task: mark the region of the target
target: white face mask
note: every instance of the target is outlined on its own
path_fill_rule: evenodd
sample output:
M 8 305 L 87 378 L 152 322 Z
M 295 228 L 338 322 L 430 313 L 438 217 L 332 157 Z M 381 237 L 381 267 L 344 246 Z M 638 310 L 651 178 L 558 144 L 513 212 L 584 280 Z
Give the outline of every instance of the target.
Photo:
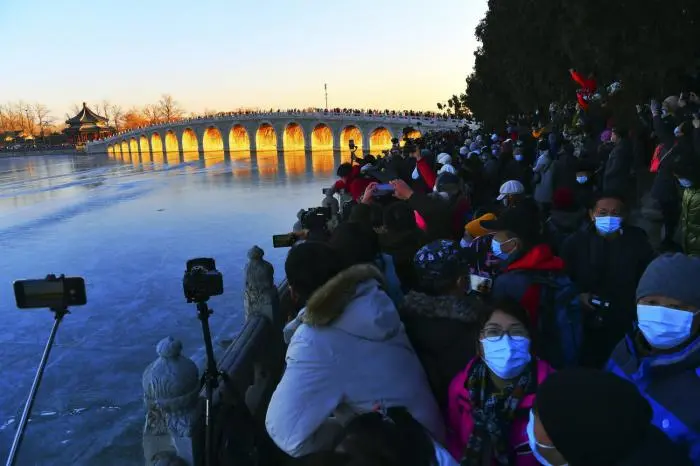
M 694 312 L 696 313 L 660 306 L 637 304 L 638 324 L 640 330 L 649 344 L 654 348 L 659 349 L 668 349 L 673 348 L 687 341 L 691 336 L 692 325 L 694 316 L 699 312 Z
M 588 180 L 588 176 L 584 175 L 585 176 L 579 176 L 576 178 L 578 183 L 581 184 L 585 184 Z
M 529 420 L 526 430 L 529 445 L 534 456 L 539 463 L 544 466 L 554 466 L 544 458 L 541 455 L 538 450 L 541 448 L 551 450 L 555 449 L 555 447 L 544 445 L 537 442 L 534 430 L 535 422 L 535 418 L 534 413 L 530 409 Z M 561 466 L 568 466 L 568 463 L 567 463 Z
M 682 136 L 682 132 L 680 128 L 681 127 L 677 127 L 675 128 L 674 129 L 674 136 L 676 137 L 680 137 Z
M 480 340 L 483 346 L 484 353 L 483 358 L 489 369 L 497 376 L 502 379 L 506 380 L 514 378 L 520 375 L 531 360 L 530 350 L 530 339 L 522 336 L 511 337 L 505 334 L 500 340 L 495 341 L 491 341 L 485 338 Z

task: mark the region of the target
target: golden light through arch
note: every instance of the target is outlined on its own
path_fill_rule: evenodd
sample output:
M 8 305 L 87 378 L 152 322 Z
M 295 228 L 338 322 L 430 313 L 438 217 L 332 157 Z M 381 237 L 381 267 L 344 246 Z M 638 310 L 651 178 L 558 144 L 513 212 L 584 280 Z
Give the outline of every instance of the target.
M 392 145 L 391 140 L 392 136 L 388 129 L 383 127 L 379 127 L 372 131 L 370 135 L 370 151 L 377 154 L 381 151 L 391 149 Z
M 207 128 L 203 136 L 203 149 L 205 153 L 212 151 L 219 151 L 223 152 L 224 148 L 223 139 L 221 133 L 218 128 L 212 126 Z
M 293 178 L 298 177 L 304 174 L 306 170 L 306 153 L 302 151 L 298 151 L 290 152 L 285 151 L 283 154 L 284 159 L 285 173 L 289 176 Z
M 131 159 L 134 160 L 134 159 L 138 160 L 139 158 L 139 149 L 138 144 L 136 138 L 131 138 L 129 142 L 129 146 L 131 154 Z
M 252 173 L 251 160 L 251 154 L 250 150 L 238 150 L 236 151 L 231 151 L 230 156 L 232 172 L 233 176 L 237 178 L 250 178 Z
M 304 133 L 302 127 L 298 123 L 292 122 L 287 125 L 284 132 L 283 139 L 283 147 L 285 151 L 290 151 L 305 150 Z
M 315 175 L 327 175 L 331 174 L 335 171 L 336 167 L 335 166 L 333 150 L 324 150 L 312 151 L 312 170 Z
M 314 150 L 316 149 L 323 150 L 333 149 L 333 135 L 332 131 L 330 127 L 326 125 L 321 123 L 321 124 L 316 125 L 312 132 L 311 139 L 311 149 Z
M 141 156 L 141 160 L 144 162 L 152 162 L 151 156 L 150 145 L 148 139 L 145 135 L 141 135 L 139 139 L 139 144 Z
M 129 146 L 127 142 L 126 141 L 122 141 L 121 143 L 121 147 L 122 159 L 126 161 L 128 160 L 130 163 L 131 159 L 129 155 Z
M 183 154 L 185 162 L 190 162 L 195 161 L 199 159 L 199 150 L 197 138 L 196 133 L 190 128 L 186 128 L 182 134 L 182 142 L 181 140 Z
M 121 145 L 119 144 L 115 144 L 113 147 L 115 155 L 117 158 L 121 159 L 122 157 Z
M 262 151 L 277 150 L 277 136 L 275 130 L 270 124 L 264 123 L 259 126 L 256 135 L 256 147 L 258 151 Z
M 241 125 L 236 125 L 231 128 L 228 135 L 229 139 L 229 148 L 230 152 L 239 151 L 250 151 L 250 138 L 248 133 L 246 129 Z
M 108 157 L 114 157 L 114 147 L 112 145 L 108 145 L 107 149 Z
M 167 158 L 167 163 L 174 165 L 180 163 L 179 148 L 177 138 L 172 131 L 167 131 L 165 137 L 165 142 Z
M 350 125 L 345 127 L 341 132 L 340 142 L 342 151 L 348 150 L 349 141 L 354 139 L 354 143 L 360 150 L 360 154 L 362 147 L 363 143 L 363 139 L 362 134 L 359 128 L 355 126 Z
M 152 154 L 153 162 L 161 164 L 164 163 L 163 150 L 163 145 L 161 137 L 159 133 L 153 133 L 151 136 L 151 142 L 150 140 Z
M 278 154 L 276 148 L 275 149 L 261 150 L 257 150 L 256 153 L 257 170 L 260 179 L 269 180 L 276 178 L 278 167 Z

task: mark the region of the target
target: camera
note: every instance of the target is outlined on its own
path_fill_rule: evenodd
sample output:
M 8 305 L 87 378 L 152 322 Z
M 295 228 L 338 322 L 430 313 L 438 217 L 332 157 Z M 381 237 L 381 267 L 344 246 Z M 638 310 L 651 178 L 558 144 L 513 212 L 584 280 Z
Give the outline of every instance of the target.
M 68 309 L 68 307 L 85 305 L 87 302 L 86 295 L 85 282 L 82 277 L 70 277 L 49 275 L 44 279 L 22 280 L 18 280 L 13 283 L 14 290 L 17 307 L 21 309 L 40 308 L 46 308 L 58 310 Z
M 292 233 L 273 235 L 272 239 L 274 248 L 282 248 L 291 247 L 297 242 L 298 238 L 296 234 Z
M 188 303 L 197 302 L 206 302 L 211 296 L 223 295 L 223 275 L 216 269 L 215 260 L 211 258 L 197 258 L 187 261 L 186 266 L 186 270 L 183 277 L 183 289 L 185 297 Z
M 357 148 L 357 146 L 355 144 L 354 139 L 350 139 L 348 143 L 349 148 L 351 151 L 355 151 Z
M 300 223 L 303 229 L 310 230 L 323 228 L 324 230 L 326 227 L 326 222 L 331 219 L 331 209 L 328 207 L 315 207 L 304 210 L 300 217 Z

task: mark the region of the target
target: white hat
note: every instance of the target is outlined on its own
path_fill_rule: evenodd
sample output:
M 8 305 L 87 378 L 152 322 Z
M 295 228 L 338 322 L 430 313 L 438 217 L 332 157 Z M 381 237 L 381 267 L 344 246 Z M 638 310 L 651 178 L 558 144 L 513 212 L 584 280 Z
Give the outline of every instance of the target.
M 466 156 L 469 152 L 469 151 L 468 147 L 464 146 L 460 148 L 459 151 L 460 156 Z
M 525 192 L 525 189 L 522 183 L 516 180 L 509 180 L 502 185 L 499 190 L 500 195 L 497 198 L 497 200 L 501 201 L 508 195 L 517 194 L 521 194 Z
M 497 141 L 499 137 L 498 136 L 496 133 L 493 133 L 491 137 L 491 139 L 493 142 Z
M 437 162 L 444 165 L 449 164 L 453 161 L 452 160 L 451 156 L 449 154 L 442 152 L 444 153 L 440 153 L 437 157 Z

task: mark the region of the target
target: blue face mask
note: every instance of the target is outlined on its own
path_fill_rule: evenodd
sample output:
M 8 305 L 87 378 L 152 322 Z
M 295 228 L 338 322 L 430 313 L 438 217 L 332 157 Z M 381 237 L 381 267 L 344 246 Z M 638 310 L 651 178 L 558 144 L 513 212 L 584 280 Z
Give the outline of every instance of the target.
M 692 183 L 690 180 L 682 178 L 679 178 L 679 182 L 680 186 L 684 188 L 688 188 L 692 187 Z
M 502 260 L 507 260 L 511 253 L 507 253 L 502 250 L 502 245 L 508 242 L 512 241 L 512 239 L 502 243 L 498 241 L 494 238 L 491 243 L 491 250 L 494 256 Z
M 523 158 L 524 158 L 522 154 L 515 154 L 514 157 L 515 160 L 519 162 L 523 160 Z
M 694 317 L 698 312 L 694 313 L 662 306 L 658 306 L 639 304 L 637 306 L 638 326 L 648 343 L 653 347 L 659 349 L 670 349 L 680 345 L 690 339 L 691 335 Z
M 577 176 L 576 179 L 579 184 L 584 184 L 588 182 L 588 176 L 584 176 L 586 175 L 582 176 Z
M 541 444 L 537 441 L 534 430 L 535 424 L 535 417 L 533 412 L 531 409 L 529 416 L 529 421 L 526 430 L 529 445 L 534 456 L 539 463 L 544 466 L 555 466 L 540 455 L 539 448 L 552 450 L 556 448 L 554 447 Z M 568 462 L 567 464 L 562 466 L 568 466 Z
M 602 217 L 595 217 L 595 226 L 598 232 L 603 235 L 609 235 L 618 231 L 619 231 L 622 225 L 622 218 L 617 216 L 604 216 Z

